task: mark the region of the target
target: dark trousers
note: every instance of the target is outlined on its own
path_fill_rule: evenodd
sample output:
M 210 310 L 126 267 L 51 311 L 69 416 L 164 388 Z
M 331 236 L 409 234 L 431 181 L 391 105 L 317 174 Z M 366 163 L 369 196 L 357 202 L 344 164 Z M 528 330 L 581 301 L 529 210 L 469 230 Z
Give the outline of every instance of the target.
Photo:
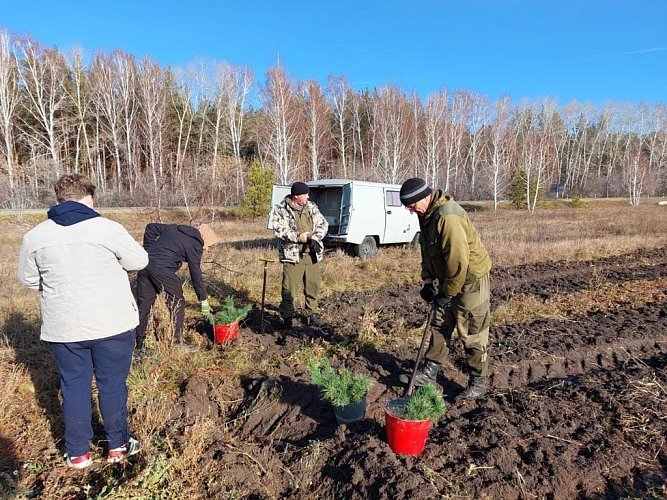
M 62 409 L 65 427 L 65 445 L 67 453 L 73 457 L 82 455 L 90 451 L 90 442 L 93 438 L 91 392 L 93 373 L 97 383 L 99 405 L 110 450 L 126 444 L 130 438 L 127 420 L 127 391 L 126 382 L 130 367 L 135 339 L 135 331 L 131 330 L 121 334 L 101 339 L 67 343 L 49 343 L 54 353 L 59 371 L 62 396 Z
M 181 281 L 174 272 L 157 272 L 146 267 L 137 274 L 137 301 L 140 321 L 137 331 L 137 348 L 143 348 L 150 311 L 159 293 L 165 291 L 167 305 L 169 309 L 174 329 L 175 342 L 180 342 L 184 323 L 185 305 Z

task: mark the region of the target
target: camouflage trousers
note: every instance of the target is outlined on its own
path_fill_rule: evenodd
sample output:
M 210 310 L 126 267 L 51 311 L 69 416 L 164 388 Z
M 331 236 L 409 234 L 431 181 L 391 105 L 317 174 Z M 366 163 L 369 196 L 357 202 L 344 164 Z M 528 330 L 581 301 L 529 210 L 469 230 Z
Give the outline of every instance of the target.
M 425 356 L 429 360 L 439 363 L 443 363 L 449 354 L 452 344 L 452 335 L 455 328 L 464 346 L 469 375 L 486 377 L 488 368 L 487 355 L 490 321 L 490 276 L 488 274 L 472 283 L 464 285 L 463 290 L 454 298 L 449 306 L 437 308 L 432 323 L 432 334 L 430 347 Z

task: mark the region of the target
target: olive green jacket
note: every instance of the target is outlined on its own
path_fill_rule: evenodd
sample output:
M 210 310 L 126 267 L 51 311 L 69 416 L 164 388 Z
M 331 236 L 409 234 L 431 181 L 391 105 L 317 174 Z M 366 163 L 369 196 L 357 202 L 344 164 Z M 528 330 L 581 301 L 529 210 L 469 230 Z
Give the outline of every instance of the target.
M 491 260 L 477 232 L 464 209 L 448 194 L 439 190 L 433 192 L 433 198 L 426 214 L 419 217 L 421 234 L 420 239 L 422 262 L 421 279 L 438 279 L 439 287 L 445 295 L 452 296 L 459 295 L 465 283 L 471 283 L 488 273 L 491 268 Z

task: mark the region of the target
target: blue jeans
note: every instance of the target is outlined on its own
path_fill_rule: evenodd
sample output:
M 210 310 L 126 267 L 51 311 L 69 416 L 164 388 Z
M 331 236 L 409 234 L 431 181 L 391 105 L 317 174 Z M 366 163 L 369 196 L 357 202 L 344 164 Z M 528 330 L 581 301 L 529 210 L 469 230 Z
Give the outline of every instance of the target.
M 126 382 L 130 367 L 135 340 L 135 329 L 117 335 L 101 339 L 66 343 L 50 343 L 59 370 L 63 403 L 62 408 L 65 427 L 65 445 L 67 453 L 72 457 L 82 455 L 90 451 L 90 442 L 93 438 L 91 392 L 93 373 L 97 383 L 99 405 L 108 442 L 108 449 L 118 448 L 126 444 L 129 438 L 129 432 L 127 420 L 127 389 Z

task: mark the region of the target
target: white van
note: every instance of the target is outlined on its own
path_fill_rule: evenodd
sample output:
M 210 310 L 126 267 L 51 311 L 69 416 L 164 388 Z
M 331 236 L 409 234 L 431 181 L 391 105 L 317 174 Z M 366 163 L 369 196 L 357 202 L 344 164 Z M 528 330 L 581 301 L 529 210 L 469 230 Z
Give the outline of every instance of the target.
M 411 214 L 400 202 L 400 185 L 340 179 L 326 179 L 306 182 L 310 190 L 310 200 L 316 204 L 326 219 L 329 225 L 328 233 L 324 240 L 325 247 L 344 246 L 354 254 L 364 259 L 374 256 L 379 245 L 404 243 L 417 244 L 419 237 L 419 222 L 416 214 Z M 271 207 L 279 204 L 290 191 L 290 186 L 274 185 L 272 194 Z M 269 218 L 269 230 L 271 217 L 270 213 Z

